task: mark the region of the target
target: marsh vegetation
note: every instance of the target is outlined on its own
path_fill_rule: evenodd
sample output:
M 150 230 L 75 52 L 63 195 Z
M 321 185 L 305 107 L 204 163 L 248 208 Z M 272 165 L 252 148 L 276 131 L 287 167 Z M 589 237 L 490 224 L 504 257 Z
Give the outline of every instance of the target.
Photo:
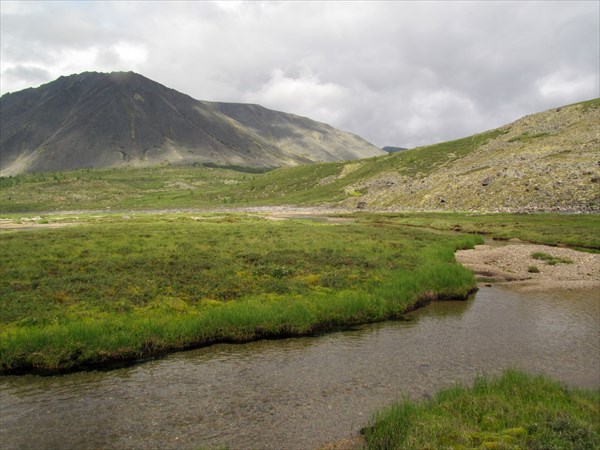
M 600 447 L 600 391 L 569 389 L 562 384 L 542 376 L 534 376 L 508 369 L 501 377 L 477 377 L 472 387 L 461 385 L 440 391 L 430 400 L 418 402 L 407 400 L 401 401 L 375 416 L 373 425 L 364 431 L 370 449 L 473 448 L 524 449 L 591 449 Z
M 472 273 L 455 262 L 454 252 L 482 242 L 481 233 L 500 238 L 517 237 L 552 243 L 568 243 L 594 251 L 599 245 L 593 216 L 532 215 L 412 214 L 358 214 L 353 223 L 333 224 L 301 220 L 269 221 L 262 217 L 243 214 L 172 213 L 168 214 L 117 214 L 38 217 L 36 222 L 54 224 L 77 222 L 78 226 L 30 231 L 3 231 L 0 281 L 2 337 L 0 345 L 1 371 L 30 370 L 55 371 L 145 358 L 170 351 L 206 345 L 216 342 L 241 342 L 256 339 L 310 334 L 346 326 L 395 318 L 419 304 L 437 298 L 465 298 L 476 284 Z
M 2 331 L 0 349 L 1 370 L 58 370 L 148 357 L 170 351 L 221 342 L 240 342 L 260 338 L 311 334 L 320 331 L 397 317 L 420 303 L 439 298 L 464 298 L 476 287 L 473 274 L 455 262 L 454 251 L 482 242 L 477 235 L 448 235 L 442 240 L 431 232 L 394 224 L 383 224 L 368 220 L 343 226 L 293 220 L 276 222 L 240 215 L 165 215 L 115 216 L 96 223 L 93 219 L 76 227 L 4 233 L 0 283 Z

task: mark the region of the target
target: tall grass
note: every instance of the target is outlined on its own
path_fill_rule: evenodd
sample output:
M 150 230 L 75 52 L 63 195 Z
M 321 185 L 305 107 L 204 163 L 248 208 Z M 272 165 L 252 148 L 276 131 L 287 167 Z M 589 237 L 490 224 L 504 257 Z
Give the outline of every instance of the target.
M 68 229 L 4 235 L 0 281 L 2 331 L 0 335 L 0 370 L 5 371 L 38 369 L 59 370 L 120 360 L 129 360 L 217 342 L 241 342 L 255 339 L 309 334 L 338 327 L 393 318 L 423 302 L 437 298 L 465 298 L 475 285 L 472 273 L 455 263 L 453 251 L 481 242 L 478 236 L 457 236 L 441 240 L 434 234 L 409 228 L 375 226 L 371 223 L 348 225 L 328 225 L 296 222 L 276 223 L 235 216 L 208 219 L 200 224 L 188 217 L 145 217 L 141 219 Z
M 442 390 L 429 401 L 415 402 L 408 400 L 401 401 L 375 416 L 372 425 L 364 431 L 369 449 L 400 449 L 483 448 L 506 449 L 600 449 L 600 391 L 570 390 L 560 383 L 541 376 L 532 376 L 519 371 L 509 370 L 499 377 L 493 378 L 483 376 L 476 379 L 472 387 L 458 386 Z

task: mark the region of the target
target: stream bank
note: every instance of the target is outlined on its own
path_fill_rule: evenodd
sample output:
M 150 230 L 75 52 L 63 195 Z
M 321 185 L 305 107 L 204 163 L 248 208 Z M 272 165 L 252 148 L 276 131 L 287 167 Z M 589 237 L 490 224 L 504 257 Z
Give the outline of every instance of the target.
M 582 290 L 520 293 L 502 286 L 482 287 L 472 300 L 436 302 L 405 315 L 404 320 L 375 324 L 321 336 L 257 342 L 238 345 L 224 344 L 175 354 L 145 364 L 106 372 L 83 372 L 51 377 L 29 375 L 0 377 L 0 403 L 2 407 L 0 438 L 4 449 L 35 448 L 177 449 L 218 448 L 224 445 L 237 450 L 253 448 L 303 450 L 357 436 L 375 411 L 403 396 L 415 399 L 428 398 L 440 389 L 458 383 L 470 383 L 477 374 L 497 375 L 507 368 L 516 367 L 532 373 L 543 373 L 573 386 L 592 388 L 600 387 L 600 307 L 596 291 Z
M 456 260 L 475 272 L 478 277 L 483 280 L 507 285 L 522 292 L 535 292 L 544 291 L 581 289 L 600 290 L 600 254 L 596 254 L 577 251 L 572 249 L 525 243 L 510 243 L 502 246 L 478 245 L 473 249 L 456 251 Z

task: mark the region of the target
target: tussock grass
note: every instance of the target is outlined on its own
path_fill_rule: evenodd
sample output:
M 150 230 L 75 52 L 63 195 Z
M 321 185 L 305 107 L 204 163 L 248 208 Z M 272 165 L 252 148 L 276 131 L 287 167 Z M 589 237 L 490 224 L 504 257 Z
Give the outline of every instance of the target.
M 376 415 L 371 426 L 364 431 L 369 449 L 402 449 L 447 448 L 464 449 L 479 448 L 512 449 L 583 449 L 600 448 L 600 391 L 570 390 L 560 383 L 541 376 L 533 376 L 516 370 L 508 370 L 501 377 L 493 378 L 483 376 L 476 379 L 472 387 L 458 386 L 442 390 L 429 401 L 416 402 L 405 400 Z
M 206 216 L 202 220 L 188 215 L 144 215 L 69 228 L 3 234 L 0 273 L 0 323 L 0 371 L 33 370 L 53 371 L 141 358 L 217 342 L 242 342 L 255 339 L 302 335 L 351 325 L 393 318 L 423 302 L 438 298 L 465 298 L 476 284 L 472 274 L 454 261 L 454 251 L 481 242 L 479 236 L 455 236 L 442 239 L 430 232 L 395 225 L 386 227 L 369 221 L 345 226 L 295 221 L 273 222 L 238 215 Z

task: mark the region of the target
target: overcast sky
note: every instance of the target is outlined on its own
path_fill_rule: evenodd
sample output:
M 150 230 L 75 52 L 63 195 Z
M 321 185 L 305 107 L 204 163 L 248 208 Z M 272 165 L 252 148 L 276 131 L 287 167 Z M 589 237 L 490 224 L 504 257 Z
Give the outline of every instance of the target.
M 142 2 L 0 2 L 0 34 L 0 88 L 2 93 L 38 86 L 60 76 L 87 71 L 133 71 L 201 100 L 259 103 L 269 108 L 303 115 L 358 134 L 375 144 L 412 147 L 469 135 L 508 123 L 522 116 L 554 107 L 600 96 L 600 5 L 599 1 L 571 2 L 473 2 Z

